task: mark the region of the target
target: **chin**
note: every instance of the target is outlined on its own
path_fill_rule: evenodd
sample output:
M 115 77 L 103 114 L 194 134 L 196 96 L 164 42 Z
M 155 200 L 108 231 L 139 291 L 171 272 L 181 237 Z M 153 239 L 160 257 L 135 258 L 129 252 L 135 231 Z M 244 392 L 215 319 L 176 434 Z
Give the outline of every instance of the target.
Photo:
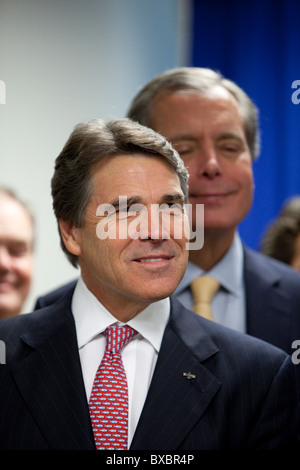
M 162 288 L 162 284 L 159 285 L 161 286 L 156 286 L 156 287 L 152 285 L 152 288 L 149 284 L 149 289 L 146 290 L 148 291 L 141 291 L 136 295 L 141 299 L 142 299 L 147 302 L 154 302 L 160 300 L 161 300 L 172 295 L 176 288 L 177 287 L 167 288 L 166 287 Z
M 149 297 L 150 302 L 154 302 L 165 299 L 166 298 L 172 295 L 175 291 L 177 286 L 171 289 L 165 290 L 161 291 L 163 290 L 152 291 L 152 294 L 150 299 Z
M 220 218 L 212 220 L 206 221 L 204 221 L 204 232 L 216 231 L 220 231 L 232 229 L 232 227 L 238 225 L 236 224 L 240 222 L 232 222 L 227 219 L 223 221 L 221 217 Z

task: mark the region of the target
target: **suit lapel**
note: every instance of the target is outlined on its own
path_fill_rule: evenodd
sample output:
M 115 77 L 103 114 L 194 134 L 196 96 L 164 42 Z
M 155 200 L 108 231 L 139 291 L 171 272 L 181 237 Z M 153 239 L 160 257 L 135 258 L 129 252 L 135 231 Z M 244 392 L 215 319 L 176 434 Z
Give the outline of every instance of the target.
M 87 402 L 80 365 L 76 335 L 73 317 L 70 308 L 70 297 L 55 306 L 41 311 L 37 319 L 21 337 L 26 345 L 31 347 L 33 351 L 28 354 L 26 358 L 15 366 L 12 372 L 21 394 L 31 411 L 42 434 L 52 449 L 94 449 L 94 443 Z
M 177 449 L 204 412 L 217 392 L 221 384 L 218 379 L 200 362 L 207 359 L 218 352 L 218 349 L 199 325 L 198 318 L 184 309 L 178 302 L 173 300 L 171 318 L 166 328 L 149 392 L 131 446 L 132 450 L 140 449 L 144 450 Z
M 25 358 L 12 368 L 12 373 L 19 389 L 49 447 L 53 449 L 95 449 L 80 363 L 74 322 L 70 307 L 72 292 L 67 297 L 52 306 L 35 313 L 35 318 L 21 336 L 26 348 L 31 350 Z M 185 310 L 177 301 L 173 300 L 171 317 L 166 329 L 154 374 L 139 423 L 131 445 L 131 450 L 142 449 L 177 449 L 207 408 L 221 385 L 219 381 L 208 369 L 207 361 L 218 352 L 218 348 L 202 329 L 197 316 Z M 201 364 L 205 359 L 206 365 Z
M 271 265 L 264 262 L 260 255 L 244 247 L 244 272 L 246 296 L 247 324 L 247 333 L 277 345 L 284 349 L 289 342 L 289 338 L 285 335 L 290 329 L 287 323 L 290 321 L 290 302 L 286 293 L 281 290 L 280 283 L 281 279 L 276 271 L 275 273 Z

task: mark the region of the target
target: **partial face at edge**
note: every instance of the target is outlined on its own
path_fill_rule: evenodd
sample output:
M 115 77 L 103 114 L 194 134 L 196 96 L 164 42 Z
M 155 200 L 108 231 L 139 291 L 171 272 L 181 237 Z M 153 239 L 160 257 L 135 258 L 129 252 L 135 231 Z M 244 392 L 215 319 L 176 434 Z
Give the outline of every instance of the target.
M 5 195 L 0 195 L 0 319 L 22 313 L 21 312 L 25 301 L 29 293 L 33 272 L 33 226 L 30 216 L 20 203 Z

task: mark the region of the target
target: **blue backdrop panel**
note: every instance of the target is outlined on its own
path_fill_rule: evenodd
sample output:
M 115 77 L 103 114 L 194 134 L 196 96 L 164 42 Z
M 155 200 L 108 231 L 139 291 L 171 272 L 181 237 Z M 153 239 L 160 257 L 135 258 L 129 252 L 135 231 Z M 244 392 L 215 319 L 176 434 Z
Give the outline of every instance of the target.
M 240 233 L 244 241 L 253 248 L 258 249 L 261 237 L 266 227 L 277 214 L 283 202 L 289 197 L 300 193 L 300 0 L 193 0 L 193 32 L 191 65 L 216 69 L 242 87 L 255 102 L 260 112 L 261 148 L 259 159 L 254 163 L 255 193 L 252 209 L 246 219 L 240 224 Z

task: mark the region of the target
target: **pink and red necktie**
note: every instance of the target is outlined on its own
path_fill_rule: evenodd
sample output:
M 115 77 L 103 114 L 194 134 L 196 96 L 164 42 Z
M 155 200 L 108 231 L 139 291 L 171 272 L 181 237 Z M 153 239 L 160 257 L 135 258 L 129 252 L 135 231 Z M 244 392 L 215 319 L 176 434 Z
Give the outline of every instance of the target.
M 126 450 L 128 438 L 128 388 L 126 375 L 121 356 L 121 351 L 137 332 L 128 326 L 119 327 L 115 325 L 111 325 L 105 330 L 106 338 L 106 347 L 104 356 L 98 369 L 95 377 L 89 403 L 90 414 L 96 446 L 98 450 Z

